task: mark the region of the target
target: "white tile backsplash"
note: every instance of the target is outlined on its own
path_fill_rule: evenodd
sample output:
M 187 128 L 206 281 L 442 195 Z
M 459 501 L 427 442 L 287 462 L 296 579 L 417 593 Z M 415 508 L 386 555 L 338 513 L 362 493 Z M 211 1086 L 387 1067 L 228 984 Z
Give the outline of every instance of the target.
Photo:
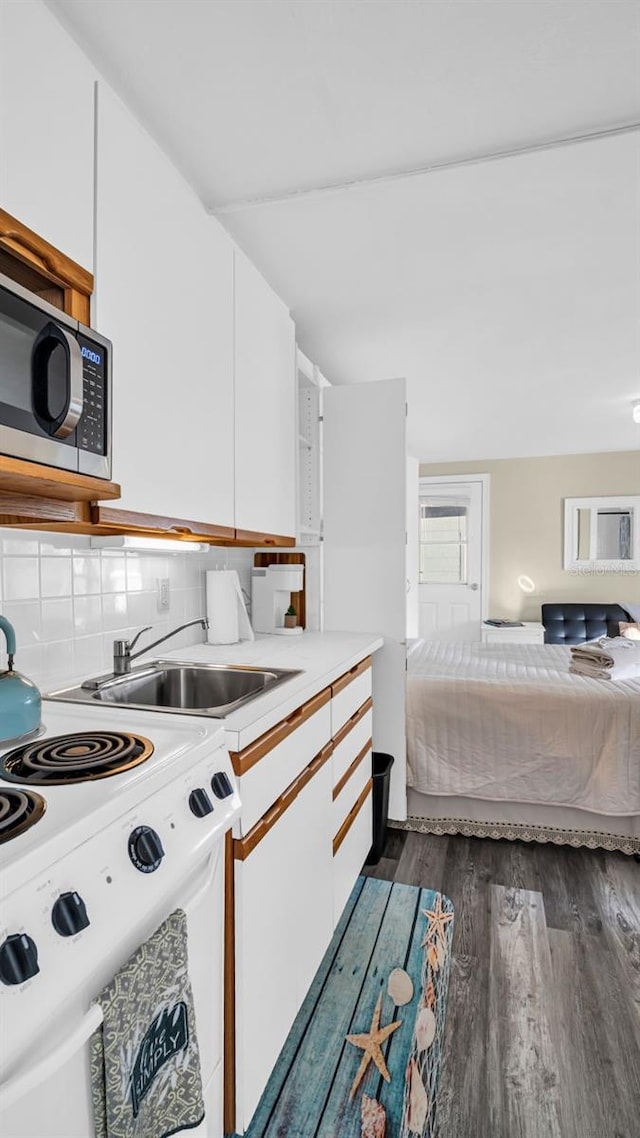
M 43 691 L 110 669 L 114 637 L 131 637 L 147 624 L 154 627 L 140 642 L 156 640 L 180 624 L 205 615 L 205 571 L 212 567 L 237 569 L 243 589 L 249 590 L 253 550 L 213 547 L 207 552 L 165 553 L 93 549 L 88 538 L 7 530 L 0 531 L 0 610 L 16 628 L 18 646 L 16 668 L 34 680 Z M 201 628 L 189 629 L 167 643 L 167 650 L 203 641 Z M 157 581 L 168 578 L 171 602 L 168 611 L 157 611 Z M 7 667 L 4 639 L 0 633 L 0 669 Z
M 72 574 L 70 557 L 59 556 L 55 557 L 43 556 L 40 560 L 40 576 L 41 588 L 40 593 L 42 597 L 66 597 L 71 595 L 71 586 Z
M 39 598 L 40 592 L 39 561 L 37 557 L 9 556 L 3 555 L 3 600 L 12 601 Z M 6 542 L 3 543 L 6 551 Z

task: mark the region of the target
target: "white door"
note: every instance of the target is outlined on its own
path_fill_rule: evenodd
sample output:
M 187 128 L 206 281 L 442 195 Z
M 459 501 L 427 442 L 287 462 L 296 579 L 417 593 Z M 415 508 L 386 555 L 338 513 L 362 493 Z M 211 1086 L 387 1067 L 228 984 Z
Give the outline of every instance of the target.
M 485 600 L 486 552 L 484 548 L 483 514 L 486 479 L 465 481 L 459 480 L 448 481 L 438 478 L 421 478 L 420 483 L 419 506 L 419 629 L 421 638 L 438 641 L 472 642 L 480 641 Z
M 403 378 L 385 381 L 326 388 L 323 394 L 324 626 L 326 631 L 343 630 L 378 633 L 384 635 L 384 647 L 375 653 L 373 667 L 373 748 L 394 755 L 390 794 L 390 817 L 401 820 L 406 817 L 405 757 L 406 581 L 406 386 Z

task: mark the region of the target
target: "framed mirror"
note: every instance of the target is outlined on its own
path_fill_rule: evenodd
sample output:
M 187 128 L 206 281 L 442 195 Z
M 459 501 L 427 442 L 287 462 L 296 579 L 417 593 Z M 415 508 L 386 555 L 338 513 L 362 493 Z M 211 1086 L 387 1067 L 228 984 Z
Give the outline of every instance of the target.
M 618 497 L 568 498 L 564 500 L 564 569 L 600 572 L 640 571 L 640 496 L 620 496 Z

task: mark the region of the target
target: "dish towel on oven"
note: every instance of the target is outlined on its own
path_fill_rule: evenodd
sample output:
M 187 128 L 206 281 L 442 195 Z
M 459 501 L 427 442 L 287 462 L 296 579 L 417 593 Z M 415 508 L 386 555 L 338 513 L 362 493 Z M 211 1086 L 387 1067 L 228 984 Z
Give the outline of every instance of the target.
M 640 642 L 619 637 L 609 638 L 603 637 L 598 640 L 585 643 L 571 648 L 570 672 L 593 678 L 616 680 L 632 679 L 640 676 Z
M 91 1038 L 91 1076 L 96 1138 L 164 1138 L 200 1124 L 204 1116 L 204 1106 L 192 991 L 188 975 L 186 914 L 178 908 L 132 956 L 100 994 L 97 1001 L 103 1009 L 103 1024 Z

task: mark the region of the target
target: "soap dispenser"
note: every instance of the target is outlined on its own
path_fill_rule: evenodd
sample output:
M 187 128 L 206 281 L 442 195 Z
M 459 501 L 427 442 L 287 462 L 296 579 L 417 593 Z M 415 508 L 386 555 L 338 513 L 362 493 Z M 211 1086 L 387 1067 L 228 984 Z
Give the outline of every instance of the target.
M 0 672 L 0 745 L 9 742 L 20 742 L 36 734 L 41 727 L 41 695 L 35 684 L 14 670 L 13 663 L 16 650 L 16 638 L 14 628 L 6 618 L 0 615 L 0 627 L 6 639 L 8 659 L 8 669 Z

